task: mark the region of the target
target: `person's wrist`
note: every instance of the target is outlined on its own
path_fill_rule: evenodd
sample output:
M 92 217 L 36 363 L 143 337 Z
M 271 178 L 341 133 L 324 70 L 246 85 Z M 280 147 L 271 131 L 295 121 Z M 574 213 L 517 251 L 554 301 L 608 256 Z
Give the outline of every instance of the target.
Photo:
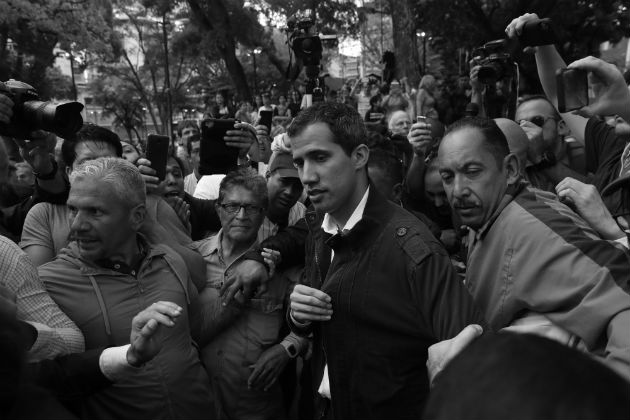
M 617 224 L 614 220 L 610 220 L 610 222 L 602 226 L 598 229 L 603 239 L 610 240 L 617 240 L 626 237 L 627 233 L 622 230 Z
M 290 359 L 293 359 L 297 357 L 299 353 L 296 347 L 293 343 L 287 343 L 283 341 L 280 344 L 283 348 Z
M 310 321 L 306 320 L 303 321 L 299 320 L 295 317 L 293 309 L 291 309 L 290 312 L 290 317 L 294 324 L 298 327 L 303 328 L 308 327 L 311 323 Z
M 131 345 L 130 345 L 126 353 L 126 360 L 130 367 L 139 368 L 143 366 L 144 366 L 144 362 L 140 361 L 140 359 L 135 353 L 133 350 L 133 346 Z

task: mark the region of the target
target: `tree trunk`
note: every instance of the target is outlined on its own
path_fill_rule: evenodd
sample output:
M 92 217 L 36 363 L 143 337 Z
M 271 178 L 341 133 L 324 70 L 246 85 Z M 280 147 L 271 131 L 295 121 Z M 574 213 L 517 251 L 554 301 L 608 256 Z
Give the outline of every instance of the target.
M 407 77 L 411 85 L 415 86 L 419 81 L 418 63 L 420 63 L 416 33 L 413 5 L 413 0 L 388 0 L 392 18 L 393 38 L 396 60 L 395 78 L 401 79 Z
M 251 94 L 243 68 L 240 62 L 236 56 L 236 46 L 234 32 L 227 9 L 224 4 L 223 0 L 207 0 L 203 2 L 200 0 L 188 0 L 193 16 L 196 16 L 200 26 L 208 31 L 213 31 L 216 35 L 219 51 L 237 91 L 240 98 L 251 98 Z

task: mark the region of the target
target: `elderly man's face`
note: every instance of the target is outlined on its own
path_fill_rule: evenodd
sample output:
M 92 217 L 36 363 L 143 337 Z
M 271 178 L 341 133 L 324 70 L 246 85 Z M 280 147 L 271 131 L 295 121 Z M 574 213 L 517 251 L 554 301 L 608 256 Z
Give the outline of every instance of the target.
M 409 117 L 406 112 L 399 111 L 393 114 L 390 120 L 389 126 L 392 134 L 396 134 L 406 136 L 409 132 L 411 125 L 411 121 Z
M 70 234 L 70 240 L 76 240 L 81 257 L 89 261 L 95 261 L 103 259 L 110 259 L 118 254 L 130 241 L 134 240 L 139 224 L 133 221 L 132 215 L 137 208 L 130 208 L 129 203 L 123 202 L 115 192 L 111 185 L 100 180 L 90 177 L 76 178 L 72 183 L 67 204 L 70 211 L 69 221 L 71 229 Z
M 445 135 L 439 149 L 439 171 L 445 191 L 452 209 L 460 216 L 463 224 L 475 229 L 480 228 L 490 218 L 497 208 L 507 188 L 508 174 L 488 150 L 484 144 L 483 134 L 476 128 L 463 128 Z
M 244 244 L 248 245 L 254 242 L 257 236 L 258 230 L 264 218 L 264 211 L 261 200 L 257 199 L 253 192 L 240 186 L 236 186 L 229 189 L 225 194 L 221 203 L 217 203 L 217 208 L 223 231 L 223 237 L 236 244 Z

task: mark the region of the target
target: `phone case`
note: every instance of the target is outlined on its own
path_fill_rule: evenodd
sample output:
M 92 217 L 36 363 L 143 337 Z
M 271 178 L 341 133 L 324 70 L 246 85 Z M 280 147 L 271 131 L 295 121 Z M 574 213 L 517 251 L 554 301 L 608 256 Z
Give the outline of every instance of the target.
M 260 119 L 259 123 L 266 126 L 271 131 L 271 127 L 273 118 L 273 111 L 269 110 L 261 110 L 260 113 Z
M 169 136 L 156 135 L 152 134 L 148 136 L 147 145 L 146 157 L 151 163 L 151 167 L 156 171 L 156 175 L 162 182 L 165 178 L 166 174 L 166 168 L 168 157 L 168 151 L 170 140 Z
M 558 105 L 558 112 L 564 113 L 579 109 L 588 104 L 588 80 L 586 71 L 578 69 L 559 69 L 556 74 L 556 85 Z
M 225 144 L 224 137 L 227 131 L 233 129 L 236 122 L 234 119 L 205 119 L 201 124 L 200 160 L 199 171 L 200 175 L 224 174 L 236 168 L 239 150 L 236 148 L 230 147 Z

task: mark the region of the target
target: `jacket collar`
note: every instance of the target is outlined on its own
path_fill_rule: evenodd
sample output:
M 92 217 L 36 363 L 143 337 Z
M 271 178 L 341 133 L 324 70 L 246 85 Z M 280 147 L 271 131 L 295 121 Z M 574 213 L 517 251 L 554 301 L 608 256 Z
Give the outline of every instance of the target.
M 473 233 L 475 242 L 483 239 L 494 223 L 503 211 L 516 197 L 519 194 L 525 189 L 528 184 L 529 183 L 522 179 L 513 184 L 508 186 L 508 187 L 496 210 L 484 225 L 476 231 L 471 229 L 471 233 Z
M 392 204 L 377 189 L 371 181 L 369 183 L 369 192 L 362 219 L 348 232 L 343 234 L 329 235 L 324 232 L 321 226 L 324 216 L 323 212 L 311 211 L 307 212 L 305 216 L 310 232 L 314 233 L 317 232 L 326 236 L 328 242 L 332 238 L 342 237 L 353 242 L 365 237 L 371 233 L 376 232 L 375 228 L 382 224 L 387 220 L 392 210 Z M 331 245 L 337 241 L 337 239 L 333 239 Z
M 77 244 L 73 241 L 68 246 L 59 256 L 73 262 L 78 266 L 82 274 L 86 275 L 109 274 L 121 275 L 125 274 L 124 270 L 116 269 L 111 261 L 106 264 L 93 262 L 83 259 L 80 255 Z M 150 245 L 144 236 L 137 233 L 138 243 L 144 256 L 137 262 L 139 268 L 145 260 L 167 255 L 167 249 L 159 245 L 155 246 Z

